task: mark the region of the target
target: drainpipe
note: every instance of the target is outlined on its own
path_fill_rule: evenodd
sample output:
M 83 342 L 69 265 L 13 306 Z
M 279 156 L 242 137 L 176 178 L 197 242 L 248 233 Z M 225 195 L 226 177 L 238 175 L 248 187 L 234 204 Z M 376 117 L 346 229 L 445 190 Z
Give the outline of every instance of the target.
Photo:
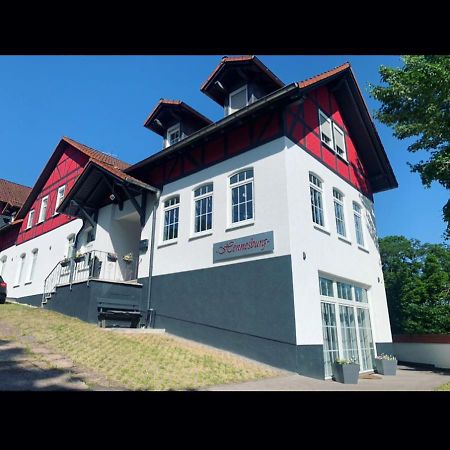
M 149 273 L 148 283 L 147 298 L 147 315 L 145 324 L 145 328 L 149 328 L 153 326 L 152 325 L 154 310 L 150 308 L 151 302 L 151 289 L 153 268 L 154 252 L 155 233 L 156 223 L 156 212 L 159 202 L 161 192 L 162 191 L 158 190 L 155 195 L 155 201 L 153 206 L 152 215 L 153 213 L 152 222 L 152 228 L 150 248 Z

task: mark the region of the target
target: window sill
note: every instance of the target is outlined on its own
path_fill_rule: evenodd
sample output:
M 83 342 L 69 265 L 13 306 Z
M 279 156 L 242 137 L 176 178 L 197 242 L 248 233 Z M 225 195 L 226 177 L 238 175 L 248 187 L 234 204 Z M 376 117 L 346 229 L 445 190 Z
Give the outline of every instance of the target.
M 198 233 L 194 235 L 192 235 L 187 239 L 190 241 L 198 239 L 205 237 L 210 236 L 214 233 L 213 232 L 212 230 L 208 230 L 207 232 Z
M 28 285 L 32 284 L 32 281 L 27 281 L 29 282 L 24 283 L 24 285 Z
M 246 221 L 238 222 L 232 225 L 228 226 L 225 230 L 226 232 L 231 231 L 249 226 L 253 226 L 255 223 L 254 219 L 250 221 Z
M 346 238 L 342 236 L 338 235 L 338 239 L 350 245 L 352 245 L 352 242 Z
M 337 153 L 336 152 L 337 157 L 343 162 L 347 165 L 349 165 L 349 162 L 342 156 Z
M 178 243 L 178 239 L 174 239 L 176 240 L 172 240 L 161 243 L 157 246 L 157 248 L 168 247 L 166 246 L 174 245 Z
M 328 235 L 331 235 L 330 231 L 329 231 L 325 228 L 320 226 L 320 225 L 315 224 L 313 225 L 315 229 L 324 233 Z
M 366 253 L 370 253 L 369 250 L 368 250 L 365 248 L 359 245 L 358 244 L 358 249 Z
M 20 284 L 16 285 L 14 285 L 13 288 L 21 287 L 20 286 Z

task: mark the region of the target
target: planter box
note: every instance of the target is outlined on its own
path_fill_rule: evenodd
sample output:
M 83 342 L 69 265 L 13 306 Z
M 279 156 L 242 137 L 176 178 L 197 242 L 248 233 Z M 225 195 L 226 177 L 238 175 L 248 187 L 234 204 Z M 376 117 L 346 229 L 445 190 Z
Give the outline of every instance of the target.
M 357 384 L 358 382 L 359 372 L 360 368 L 359 364 L 351 363 L 353 364 L 341 364 L 333 363 L 333 374 L 335 381 L 337 381 L 346 384 Z
M 85 255 L 83 255 L 81 256 L 75 257 L 74 260 L 76 263 L 79 263 L 85 260 Z
M 398 360 L 393 360 L 375 359 L 376 363 L 376 369 L 378 373 L 385 375 L 392 376 L 396 375 L 397 361 Z
M 70 260 L 65 260 L 61 261 L 61 267 L 66 267 L 70 264 Z

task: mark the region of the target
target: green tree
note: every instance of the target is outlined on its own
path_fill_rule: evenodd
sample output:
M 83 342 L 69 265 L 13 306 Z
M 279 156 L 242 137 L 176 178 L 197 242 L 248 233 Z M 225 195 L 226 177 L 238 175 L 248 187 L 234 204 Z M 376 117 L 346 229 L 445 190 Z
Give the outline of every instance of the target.
M 429 152 L 429 158 L 416 164 L 410 164 L 412 171 L 420 174 L 422 182 L 426 187 L 430 187 L 432 182 L 436 181 L 446 188 L 450 190 L 450 56 L 444 55 L 434 55 L 418 56 L 402 56 L 404 66 L 399 68 L 380 67 L 381 81 L 386 84 L 380 86 L 370 85 L 370 92 L 373 97 L 382 103 L 380 109 L 375 113 L 375 117 L 385 124 L 393 128 L 395 136 L 400 139 L 415 137 L 415 142 L 407 148 L 411 152 L 422 150 Z M 443 217 L 447 225 L 445 238 L 450 239 L 450 199 L 443 208 Z
M 379 240 L 387 298 L 392 330 L 394 334 L 409 333 L 407 334 L 450 333 L 450 247 L 444 244 L 421 244 L 418 240 L 406 238 L 402 236 L 388 236 Z

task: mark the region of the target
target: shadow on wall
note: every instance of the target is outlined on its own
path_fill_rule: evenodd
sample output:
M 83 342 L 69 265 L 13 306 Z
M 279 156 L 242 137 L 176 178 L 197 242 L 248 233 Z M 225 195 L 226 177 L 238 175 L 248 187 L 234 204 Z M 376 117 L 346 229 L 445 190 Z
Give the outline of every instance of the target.
M 79 383 L 81 379 L 72 376 L 70 371 L 62 369 L 42 369 L 33 364 L 34 356 L 18 346 L 15 342 L 8 340 L 0 339 L 0 391 L 59 391 L 80 390 L 75 386 L 71 387 L 71 383 Z
M 365 214 L 366 220 L 365 220 L 369 234 L 379 253 L 379 246 L 377 233 L 376 226 L 375 215 L 373 203 L 366 198 L 366 197 L 361 194 L 359 194 L 360 201 L 364 207 L 368 214 Z

